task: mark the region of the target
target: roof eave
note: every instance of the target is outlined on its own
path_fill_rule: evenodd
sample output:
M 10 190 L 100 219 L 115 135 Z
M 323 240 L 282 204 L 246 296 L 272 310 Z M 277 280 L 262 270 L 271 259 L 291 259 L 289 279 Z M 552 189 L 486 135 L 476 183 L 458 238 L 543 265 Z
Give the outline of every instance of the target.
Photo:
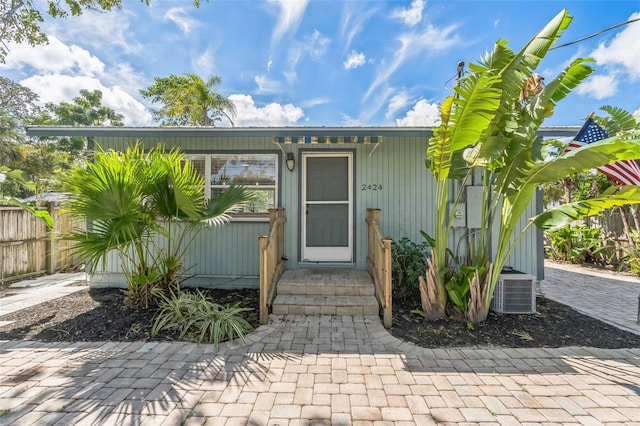
M 50 136 L 54 137 L 71 136 L 98 137 L 221 137 L 229 136 L 280 137 L 308 135 L 321 136 L 386 136 L 431 137 L 434 127 L 232 127 L 100 127 L 52 126 L 26 126 L 26 133 L 31 136 Z M 574 137 L 580 129 L 580 126 L 552 126 L 539 128 L 538 135 L 545 137 Z

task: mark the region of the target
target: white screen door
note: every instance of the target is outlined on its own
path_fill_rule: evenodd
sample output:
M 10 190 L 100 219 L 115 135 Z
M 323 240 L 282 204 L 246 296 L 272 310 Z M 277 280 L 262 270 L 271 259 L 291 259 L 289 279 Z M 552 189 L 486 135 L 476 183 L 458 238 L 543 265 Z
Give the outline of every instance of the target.
M 335 262 L 351 262 L 353 258 L 353 216 L 352 153 L 302 153 L 303 162 L 302 215 L 302 261 Z

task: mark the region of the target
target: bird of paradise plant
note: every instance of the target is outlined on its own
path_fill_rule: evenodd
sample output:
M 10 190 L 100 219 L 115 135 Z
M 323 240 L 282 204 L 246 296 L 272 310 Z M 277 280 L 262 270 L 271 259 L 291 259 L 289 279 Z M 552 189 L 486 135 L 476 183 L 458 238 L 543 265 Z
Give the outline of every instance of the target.
M 518 241 L 530 227 L 550 228 L 615 205 L 640 202 L 640 194 L 637 187 L 624 188 L 603 198 L 591 200 L 575 206 L 562 206 L 537 216 L 523 229 L 516 229 L 520 219 L 541 183 L 556 180 L 576 171 L 588 170 L 618 160 L 640 158 L 640 141 L 618 136 L 587 145 L 548 161 L 545 155 L 545 142 L 536 135 L 543 121 L 553 114 L 555 106 L 593 72 L 590 59 L 578 58 L 541 89 L 527 90 L 523 100 L 523 90 L 531 81 L 540 62 L 573 19 L 566 10 L 562 10 L 516 54 L 503 40 L 496 42 L 493 49 L 477 64 L 470 64 L 470 73 L 459 81 L 454 94 L 441 103 L 441 124 L 435 130 L 428 147 L 426 165 L 435 177 L 437 186 L 435 243 L 426 276 L 421 282 L 423 309 L 430 318 L 444 315 L 447 301 L 446 280 L 449 275 L 447 255 L 456 204 L 462 199 L 464 188 L 476 169 L 481 170 L 483 194 L 481 213 L 482 227 L 469 238 L 469 254 L 465 260 L 474 272 L 470 281 L 470 298 L 466 314 L 469 322 L 480 322 L 486 319 L 499 275 Z M 497 248 L 490 260 L 489 256 L 494 225 L 498 227 Z M 462 179 L 455 192 L 450 187 L 453 179 Z

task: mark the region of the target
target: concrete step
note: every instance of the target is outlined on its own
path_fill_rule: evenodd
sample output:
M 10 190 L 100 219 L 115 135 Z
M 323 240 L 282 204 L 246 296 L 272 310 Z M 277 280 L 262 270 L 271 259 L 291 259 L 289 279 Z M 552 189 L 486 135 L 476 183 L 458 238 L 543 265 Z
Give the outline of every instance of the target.
M 379 309 L 377 301 L 373 295 L 350 296 L 342 295 L 294 295 L 278 294 L 276 297 L 272 306 L 272 313 L 282 315 L 290 314 L 307 315 L 352 315 L 356 316 L 367 315 L 378 315 Z
M 280 295 L 307 295 L 312 296 L 316 295 L 329 296 L 372 296 L 376 293 L 372 282 L 348 282 L 326 283 L 317 283 L 294 281 L 281 281 L 278 283 L 277 292 Z

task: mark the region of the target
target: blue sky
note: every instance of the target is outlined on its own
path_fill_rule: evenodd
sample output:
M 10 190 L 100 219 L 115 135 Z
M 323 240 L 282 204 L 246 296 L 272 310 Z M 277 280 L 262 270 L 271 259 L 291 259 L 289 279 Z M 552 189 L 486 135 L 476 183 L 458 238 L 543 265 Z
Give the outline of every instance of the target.
M 516 51 L 565 6 L 575 19 L 559 43 L 573 41 L 615 24 L 640 17 L 640 3 L 636 0 L 513 1 L 431 0 L 396 1 L 262 0 L 209 1 L 196 10 L 189 0 L 156 0 L 148 7 L 134 0 L 124 0 L 122 10 L 107 13 L 91 12 L 64 20 L 47 20 L 42 27 L 51 39 L 47 46 L 12 45 L 5 64 L 0 64 L 0 74 L 31 88 L 46 102 L 68 101 L 82 89 L 102 89 L 105 104 L 124 114 L 126 125 L 155 126 L 149 111 L 151 107 L 137 92 L 151 84 L 154 76 L 194 72 L 204 77 L 215 74 L 223 79 L 219 91 L 237 105 L 237 126 L 432 126 L 437 116 L 437 106 L 450 92 L 458 61 L 475 62 L 499 39 L 508 39 L 511 47 Z M 640 21 L 574 45 L 551 51 L 537 71 L 549 81 L 574 58 L 590 56 L 597 60 L 596 71 L 583 86 L 559 105 L 554 116 L 546 121 L 545 125 L 579 125 L 590 112 L 608 104 L 634 111 L 640 107 Z

